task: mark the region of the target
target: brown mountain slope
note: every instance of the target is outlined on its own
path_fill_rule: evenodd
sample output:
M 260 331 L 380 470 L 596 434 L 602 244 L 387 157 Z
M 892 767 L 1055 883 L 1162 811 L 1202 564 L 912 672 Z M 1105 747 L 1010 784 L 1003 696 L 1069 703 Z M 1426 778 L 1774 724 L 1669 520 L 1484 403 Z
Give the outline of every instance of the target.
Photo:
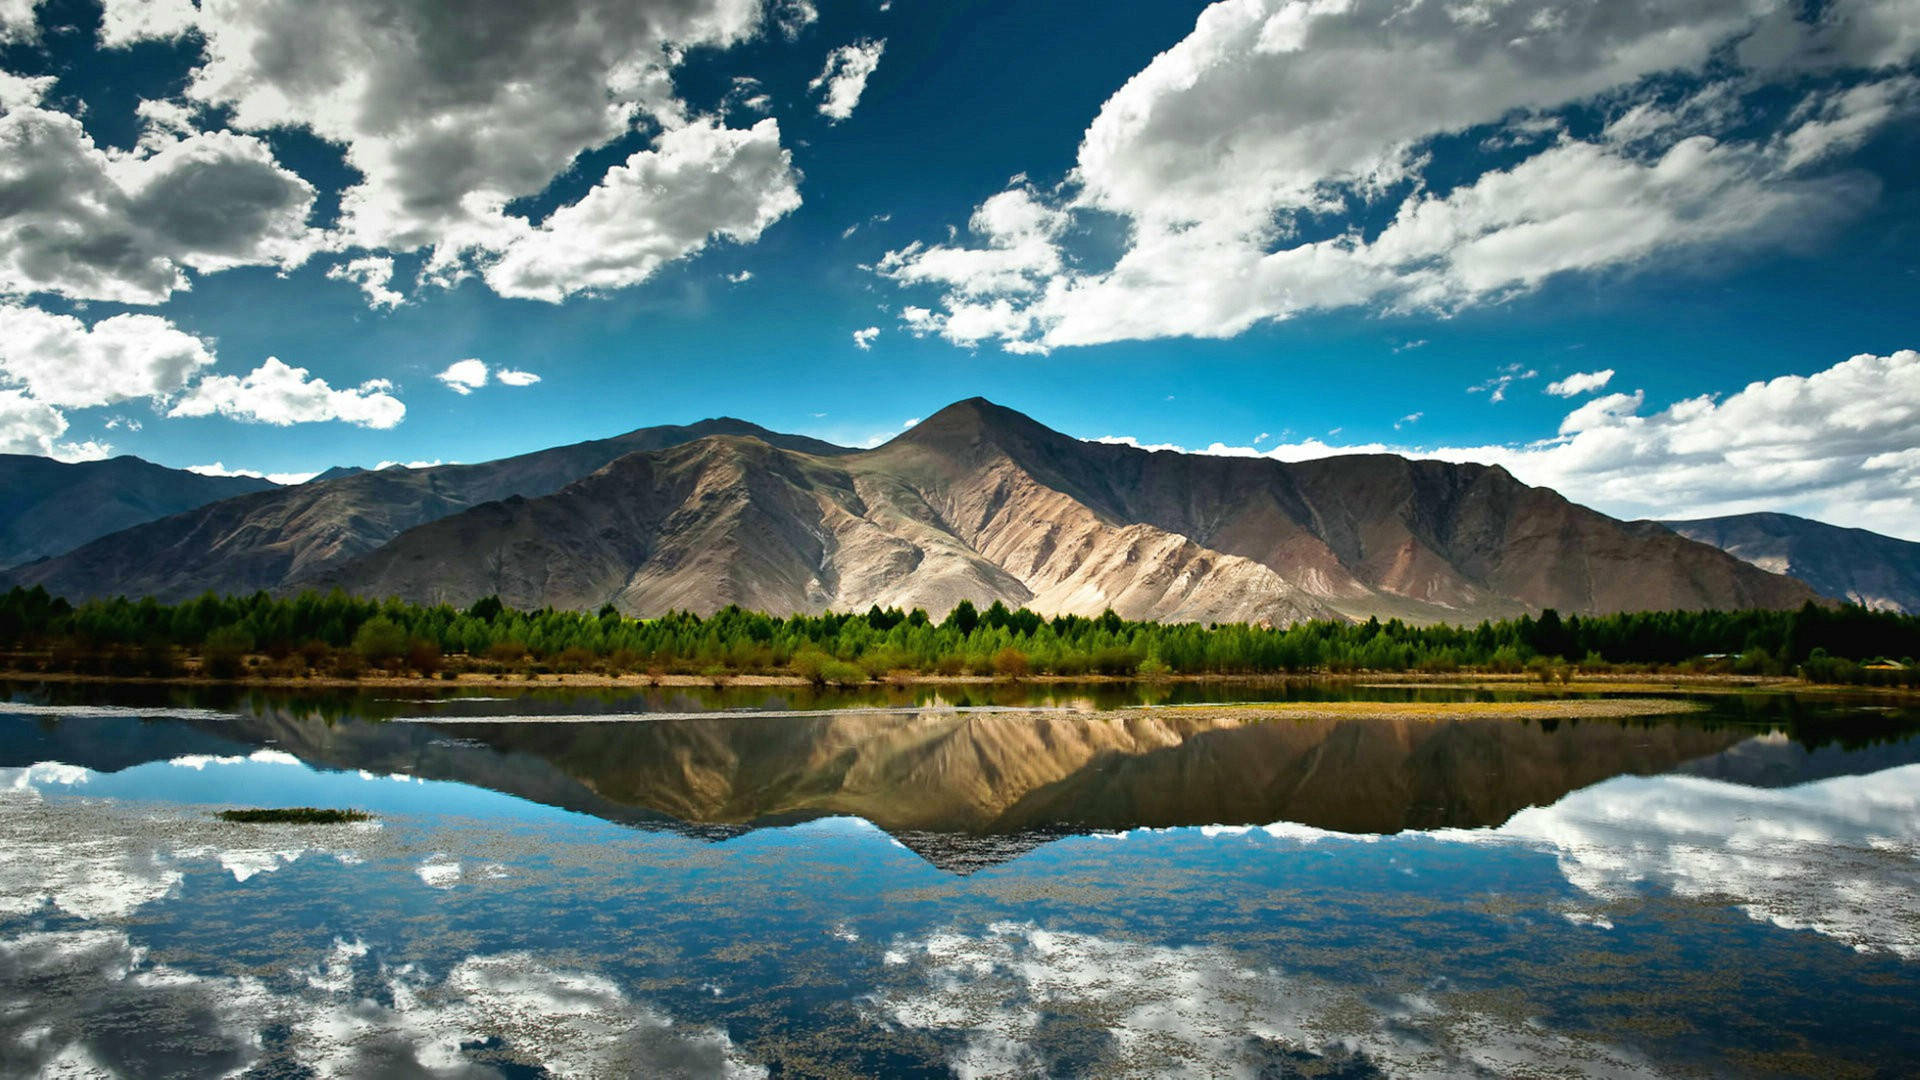
M 546 495 L 626 454 L 658 449 L 717 434 L 750 436 L 823 456 L 844 451 L 819 440 L 774 433 L 742 421 L 724 418 L 693 425 L 643 428 L 617 437 L 558 447 L 481 464 L 366 471 L 225 500 L 105 536 L 68 554 L 0 576 L 0 585 L 39 585 L 71 599 L 123 595 L 179 600 L 207 591 L 238 592 L 279 588 L 376 549 L 405 530 L 478 505 L 510 497 Z
M 1077 441 L 976 398 L 950 407 L 878 450 L 827 457 L 784 450 L 752 439 L 714 438 L 626 457 L 548 497 L 483 506 L 410 531 L 374 553 L 300 581 L 425 602 L 466 603 L 493 592 L 514 606 L 615 607 L 642 616 L 682 607 L 705 612 L 730 603 L 782 613 L 899 605 L 944 612 L 962 598 L 1028 606 L 1040 612 L 1094 614 L 1109 606 L 1128 618 L 1289 622 L 1308 617 L 1394 615 L 1422 621 L 1476 619 L 1550 607 L 1581 613 L 1660 608 L 1794 607 L 1815 595 L 1808 587 L 1660 529 L 1625 525 L 1489 467 L 1361 455 L 1295 464 L 1145 451 Z
M 92 462 L 67 463 L 37 456 L 0 454 L 0 568 L 58 555 L 104 535 L 235 496 L 278 488 L 273 482 L 257 478 L 207 476 L 157 465 L 129 455 Z
M 1666 521 L 1658 523 L 1690 539 L 1714 545 L 1756 566 L 1797 577 L 1830 597 L 1885 611 L 1920 613 L 1920 544 L 1855 528 L 1843 528 L 1800 517 L 1776 513 L 1753 513 L 1716 518 Z

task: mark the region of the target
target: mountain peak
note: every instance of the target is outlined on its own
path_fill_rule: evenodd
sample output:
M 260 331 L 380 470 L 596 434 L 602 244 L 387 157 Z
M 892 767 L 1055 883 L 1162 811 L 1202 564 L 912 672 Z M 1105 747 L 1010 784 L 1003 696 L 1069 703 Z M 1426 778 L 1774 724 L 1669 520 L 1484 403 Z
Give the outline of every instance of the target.
M 952 445 L 959 442 L 990 443 L 1006 448 L 1011 441 L 1059 440 L 1066 437 L 1017 411 L 976 396 L 955 402 L 941 409 L 897 437 L 894 441 L 915 445 Z

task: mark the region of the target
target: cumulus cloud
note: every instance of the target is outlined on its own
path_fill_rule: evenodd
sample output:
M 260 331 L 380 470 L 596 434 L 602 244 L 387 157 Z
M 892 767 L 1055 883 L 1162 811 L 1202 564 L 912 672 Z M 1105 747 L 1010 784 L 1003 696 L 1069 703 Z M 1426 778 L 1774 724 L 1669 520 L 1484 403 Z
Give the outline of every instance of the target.
M 885 46 L 884 40 L 863 40 L 834 49 L 828 56 L 822 72 L 809 82 L 809 90 L 823 95 L 817 110 L 835 123 L 849 118 L 860 101 L 870 76 L 876 70 Z
M 199 13 L 192 0 L 104 0 L 98 43 L 105 48 L 125 47 L 141 41 L 173 39 L 184 35 L 195 27 Z
M 42 0 L 0 0 L 0 43 L 31 40 L 37 37 L 37 22 L 36 9 Z
M 1572 397 L 1596 391 L 1605 387 L 1616 373 L 1612 368 L 1583 373 L 1577 372 L 1550 383 L 1544 388 L 1544 392 L 1549 395 L 1563 397 Z
M 1573 500 L 1622 518 L 1692 518 L 1772 509 L 1920 541 L 1920 407 L 1920 351 L 1902 350 L 1883 357 L 1864 353 L 1807 376 L 1787 375 L 1754 383 L 1723 397 L 1707 395 L 1681 400 L 1647 415 L 1645 392 L 1607 394 L 1587 401 L 1563 417 L 1556 435 L 1526 444 L 1477 446 L 1339 445 L 1313 439 L 1262 450 L 1217 444 L 1196 452 L 1293 461 L 1346 454 L 1391 452 L 1419 458 L 1501 465 L 1527 483 L 1551 487 Z M 1144 446 L 1130 437 L 1108 436 L 1101 440 L 1155 449 L 1183 449 L 1172 445 Z
M 16 390 L 0 390 L 0 452 L 57 457 L 71 461 L 74 455 L 62 453 L 56 441 L 67 431 L 69 425 L 63 413 Z
M 454 362 L 434 377 L 460 395 L 465 396 L 486 385 L 490 379 L 501 384 L 516 387 L 524 387 L 540 382 L 540 376 L 532 372 L 503 368 L 495 370 L 479 359 L 469 358 Z
M 863 351 L 870 350 L 873 342 L 879 335 L 881 331 L 877 326 L 870 326 L 865 328 L 854 331 L 852 335 L 853 341 L 857 348 Z
M 405 415 L 405 405 L 391 393 L 393 383 L 384 379 L 369 380 L 356 387 L 336 389 L 304 368 L 290 366 L 271 356 L 263 364 L 244 376 L 222 375 L 206 377 L 180 398 L 166 414 L 171 417 L 199 417 L 217 414 L 236 419 L 285 426 L 300 423 L 337 421 L 384 430 L 396 426 Z
M 103 152 L 72 116 L 36 107 L 19 107 L 0 115 L 0 203 L 9 209 L 0 227 L 0 294 L 54 293 L 74 298 L 154 305 L 188 285 L 186 270 L 213 271 L 244 265 L 294 266 L 307 259 L 317 241 L 306 223 L 314 198 L 313 186 L 279 165 L 265 142 L 250 136 L 218 131 L 183 135 L 152 132 L 133 152 Z
M 215 360 L 205 341 L 176 328 L 165 318 L 142 314 L 124 314 L 101 320 L 90 328 L 75 317 L 17 305 L 0 305 L 0 381 L 22 388 L 39 402 L 58 407 L 86 407 L 110 404 L 137 398 L 163 399 L 173 395 Z
M 405 302 L 404 295 L 390 287 L 394 271 L 394 259 L 386 256 L 364 256 L 331 267 L 326 274 L 329 279 L 355 283 L 365 294 L 371 307 L 395 308 Z
M 1037 200 L 1074 223 L 1125 235 L 1117 260 L 1074 256 L 1065 229 L 1041 235 L 1011 275 L 994 281 L 955 269 L 1008 261 L 999 239 L 975 227 L 975 243 L 901 248 L 875 267 L 901 284 L 938 286 L 941 296 L 915 328 L 967 345 L 992 338 L 1019 351 L 1171 336 L 1222 337 L 1310 311 L 1367 305 L 1381 311 L 1452 310 L 1526 294 L 1557 274 L 1633 269 L 1656 261 L 1791 243 L 1853 212 L 1878 195 L 1873 178 L 1828 166 L 1912 106 L 1911 76 L 1874 74 L 1845 92 L 1788 85 L 1804 102 L 1790 123 L 1797 134 L 1753 134 L 1742 102 L 1791 81 L 1777 63 L 1718 73 L 1682 105 L 1661 104 L 1659 73 L 1705 74 L 1713 57 L 1781 19 L 1787 4 L 1753 0 L 1604 4 L 1538 0 L 1466 7 L 1409 0 L 1354 0 L 1350 3 L 1237 0 L 1206 8 L 1188 37 L 1156 58 L 1108 99 L 1086 132 L 1065 186 Z M 1436 140 L 1477 130 L 1484 149 L 1505 155 L 1463 181 L 1429 179 Z M 1900 0 L 1856 0 L 1831 5 L 1823 21 L 1893 26 Z M 1618 115 L 1599 136 L 1574 137 L 1557 114 L 1579 105 Z M 1912 45 L 1833 53 L 1860 67 L 1912 57 Z M 1385 227 L 1361 229 L 1360 212 Z
M 746 179 L 757 179 L 769 190 L 744 200 L 761 206 L 798 201 L 782 156 L 779 169 L 740 174 L 735 156 L 687 157 L 677 152 L 689 141 L 712 140 L 712 121 L 692 119 L 673 87 L 673 71 L 691 49 L 732 46 L 762 31 L 762 5 L 744 0 L 687 0 L 642 4 L 618 0 L 576 0 L 530 7 L 501 0 L 459 5 L 353 0 L 316 7 L 301 0 L 205 0 L 196 19 L 205 53 L 185 92 L 190 100 L 222 109 L 238 131 L 304 128 L 339 147 L 362 180 L 343 191 L 336 243 L 376 252 L 431 251 L 422 280 L 447 283 L 503 256 L 506 266 L 487 277 L 516 295 L 559 296 L 642 281 L 661 261 L 697 251 L 700 241 L 682 235 L 702 228 L 745 239 L 759 232 L 736 216 L 702 217 L 697 204 Z M 609 174 L 593 193 L 537 228 L 508 205 L 541 193 L 584 154 L 638 131 L 659 132 L 653 152 L 664 168 L 647 172 L 644 156 Z M 815 17 L 809 4 L 789 2 L 772 12 L 776 26 L 798 29 Z M 643 238 L 671 232 L 672 243 L 633 238 L 617 222 L 636 212 Z M 727 134 L 736 143 L 778 139 L 777 127 Z M 640 266 L 618 273 L 610 264 L 631 255 Z M 622 249 L 597 257 L 590 249 L 604 241 Z M 576 271 L 583 280 L 549 280 Z
M 1513 382 L 1537 378 L 1538 372 L 1518 363 L 1507 364 L 1496 376 L 1467 389 L 1469 393 L 1487 392 L 1490 402 L 1498 403 L 1505 400 L 1507 390 Z
M 471 394 L 473 390 L 485 385 L 489 375 L 488 366 L 478 359 L 470 358 L 455 362 L 439 373 L 435 377 L 453 391 L 463 396 Z
M 503 246 L 502 254 L 485 269 L 485 279 L 500 295 L 558 302 L 578 293 L 602 292 L 643 282 L 664 264 L 703 249 L 714 236 L 744 243 L 755 241 L 767 227 L 799 206 L 801 201 L 789 151 L 781 147 L 777 121 L 768 118 L 747 129 L 726 128 L 704 120 L 662 134 L 654 148 L 637 152 L 611 171 L 581 201 L 558 210 L 537 228 L 528 227 Z

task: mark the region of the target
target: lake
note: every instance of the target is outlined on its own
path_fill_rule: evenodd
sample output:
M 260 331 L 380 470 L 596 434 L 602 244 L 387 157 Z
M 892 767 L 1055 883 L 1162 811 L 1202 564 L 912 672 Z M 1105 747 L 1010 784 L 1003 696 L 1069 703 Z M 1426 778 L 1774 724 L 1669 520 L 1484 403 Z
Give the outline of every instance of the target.
M 1696 712 L 1630 719 L 1316 717 L 1250 723 L 1204 702 L 1525 700 L 1524 692 L 1293 683 L 893 688 L 820 695 L 798 690 L 492 691 L 461 696 L 10 684 L 0 698 L 0 1075 L 23 1076 L 1892 1076 L 1913 1074 L 1920 1023 L 1920 710 L 1869 697 L 1698 694 Z M 222 807 L 356 807 L 371 821 L 328 825 L 232 824 L 214 816 Z

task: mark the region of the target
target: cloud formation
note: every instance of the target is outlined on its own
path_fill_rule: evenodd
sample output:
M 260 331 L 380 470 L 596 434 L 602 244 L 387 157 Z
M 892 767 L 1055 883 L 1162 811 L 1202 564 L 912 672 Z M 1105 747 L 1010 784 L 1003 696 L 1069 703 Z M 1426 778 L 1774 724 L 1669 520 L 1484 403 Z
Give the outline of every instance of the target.
M 662 265 L 703 249 L 715 236 L 744 244 L 756 240 L 767 227 L 801 205 L 790 153 L 781 147 L 778 123 L 769 117 L 746 129 L 725 128 L 706 120 L 663 133 L 654 149 L 639 151 L 614 168 L 580 201 L 557 211 L 538 227 L 525 227 L 500 246 L 501 255 L 484 270 L 485 280 L 499 295 L 558 302 L 578 293 L 599 293 L 634 285 L 653 275 Z
M 504 368 L 493 370 L 484 362 L 474 357 L 454 362 L 434 376 L 455 393 L 465 396 L 486 385 L 490 379 L 501 384 L 516 387 L 524 387 L 540 382 L 540 376 L 531 372 Z
M 822 72 L 809 82 L 809 90 L 822 95 L 817 110 L 834 123 L 849 119 L 864 93 L 868 79 L 877 68 L 885 46 L 885 40 L 862 40 L 834 49 L 828 56 Z
M 356 387 L 336 389 L 304 368 L 290 366 L 271 356 L 263 364 L 244 376 L 222 375 L 205 377 L 173 405 L 166 415 L 170 417 L 203 417 L 217 414 L 239 420 L 286 426 L 301 423 L 339 421 L 375 429 L 394 428 L 405 417 L 405 405 L 390 392 L 394 386 L 388 379 L 370 379 Z
M 1554 396 L 1565 397 L 1572 397 L 1602 389 L 1609 383 L 1616 372 L 1612 369 L 1604 369 L 1598 371 L 1582 373 L 1577 372 L 1550 383 L 1544 389 L 1544 393 Z
M 0 267 L 0 295 L 54 294 L 76 299 L 156 305 L 190 284 L 187 270 L 207 272 L 248 265 L 296 267 L 313 252 L 318 239 L 306 224 L 316 195 L 312 186 L 277 162 L 267 144 L 253 136 L 222 132 L 181 132 L 151 125 L 135 151 L 102 151 L 73 116 L 24 104 L 0 115 Z
M 395 268 L 393 258 L 385 256 L 363 256 L 331 267 L 326 274 L 329 279 L 349 282 L 358 286 L 366 296 L 369 306 L 377 308 L 396 308 L 405 302 L 405 296 L 390 287 Z
M 529 7 L 503 0 L 461 4 L 352 0 L 315 7 L 300 0 L 205 0 L 196 11 L 188 4 L 110 4 L 101 34 L 110 46 L 197 30 L 204 52 L 183 93 L 185 101 L 217 109 L 239 133 L 301 127 L 338 147 L 361 178 L 342 193 L 339 221 L 328 244 L 382 256 L 419 250 L 430 253 L 422 280 L 447 283 L 479 270 L 511 295 L 550 299 L 643 281 L 661 262 L 697 251 L 711 233 L 750 240 L 766 221 L 728 212 L 741 201 L 787 213 L 798 199 L 783 155 L 775 169 L 741 169 L 737 156 L 687 154 L 687 144 L 715 141 L 714 121 L 693 118 L 673 87 L 673 72 L 690 49 L 730 47 L 763 31 L 763 5 L 742 0 L 577 0 Z M 537 227 L 508 204 L 541 194 L 585 153 L 637 133 L 654 133 L 654 146 L 611 171 L 587 197 Z M 809 3 L 789 2 L 771 13 L 781 31 L 795 33 L 818 17 Z M 758 127 L 717 137 L 734 145 L 778 142 L 778 127 Z M 377 279 L 378 265 L 356 260 L 341 275 L 364 284 Z M 618 223 L 636 212 L 645 220 L 636 230 L 622 230 Z M 755 195 L 727 191 L 745 181 L 763 185 Z M 372 302 L 392 306 L 390 295 L 367 285 Z M 628 256 L 637 263 L 622 273 L 611 265 Z
M 1219 443 L 1191 452 L 1293 461 L 1347 454 L 1376 453 L 1503 466 L 1524 482 L 1553 488 L 1573 500 L 1622 518 L 1694 518 L 1772 509 L 1920 541 L 1920 396 L 1920 351 L 1903 350 L 1884 356 L 1861 354 L 1807 376 L 1787 375 L 1754 383 L 1723 397 L 1708 395 L 1685 399 L 1647 415 L 1644 392 L 1606 394 L 1589 400 L 1564 416 L 1554 436 L 1519 445 L 1443 446 L 1332 444 L 1314 438 L 1264 449 Z M 1170 444 L 1145 445 L 1130 437 L 1109 435 L 1099 440 L 1150 449 L 1184 449 Z
M 1237 0 L 1206 8 L 1188 37 L 1156 58 L 1108 99 L 1083 136 L 1076 165 L 1058 191 L 1039 193 L 1023 182 L 989 200 L 1026 199 L 1046 230 L 1015 235 L 976 214 L 965 239 L 892 251 L 875 269 L 904 286 L 936 286 L 937 301 L 907 308 L 907 326 L 967 346 L 991 339 L 1016 352 L 1171 336 L 1228 337 L 1267 322 L 1335 308 L 1444 312 L 1524 295 L 1559 274 L 1613 270 L 1795 242 L 1852 214 L 1878 196 L 1874 178 L 1838 167 L 1840 157 L 1915 105 L 1912 77 L 1879 70 L 1912 58 L 1916 34 L 1894 30 L 1910 0 L 1840 0 L 1806 23 L 1785 0 L 1697 0 L 1596 5 L 1567 0 L 1453 6 L 1424 0 L 1355 0 L 1349 3 Z M 1759 99 L 1783 90 L 1801 100 L 1771 131 L 1754 132 Z M 1124 240 L 1117 258 L 1093 256 L 1078 237 L 1121 224 Z M 1575 134 L 1567 115 L 1578 106 L 1611 118 L 1604 130 Z M 1429 167 L 1440 152 L 1479 170 L 1438 179 Z M 1798 79 L 1812 65 L 1853 85 L 1807 89 Z M 1737 43 L 1735 71 L 1710 65 Z M 1864 25 L 1887 30 L 1891 43 L 1861 35 Z M 1675 78 L 1687 77 L 1695 86 L 1676 99 Z
M 855 346 L 862 351 L 867 351 L 871 349 L 873 341 L 878 337 L 881 331 L 878 326 L 870 326 L 865 328 L 854 331 L 852 337 Z
M 215 359 L 205 341 L 177 329 L 165 318 L 143 314 L 124 314 L 100 320 L 90 328 L 76 318 L 18 305 L 0 305 L 0 381 L 18 387 L 46 405 L 71 408 L 107 405 L 140 398 L 164 400 L 180 390 Z

